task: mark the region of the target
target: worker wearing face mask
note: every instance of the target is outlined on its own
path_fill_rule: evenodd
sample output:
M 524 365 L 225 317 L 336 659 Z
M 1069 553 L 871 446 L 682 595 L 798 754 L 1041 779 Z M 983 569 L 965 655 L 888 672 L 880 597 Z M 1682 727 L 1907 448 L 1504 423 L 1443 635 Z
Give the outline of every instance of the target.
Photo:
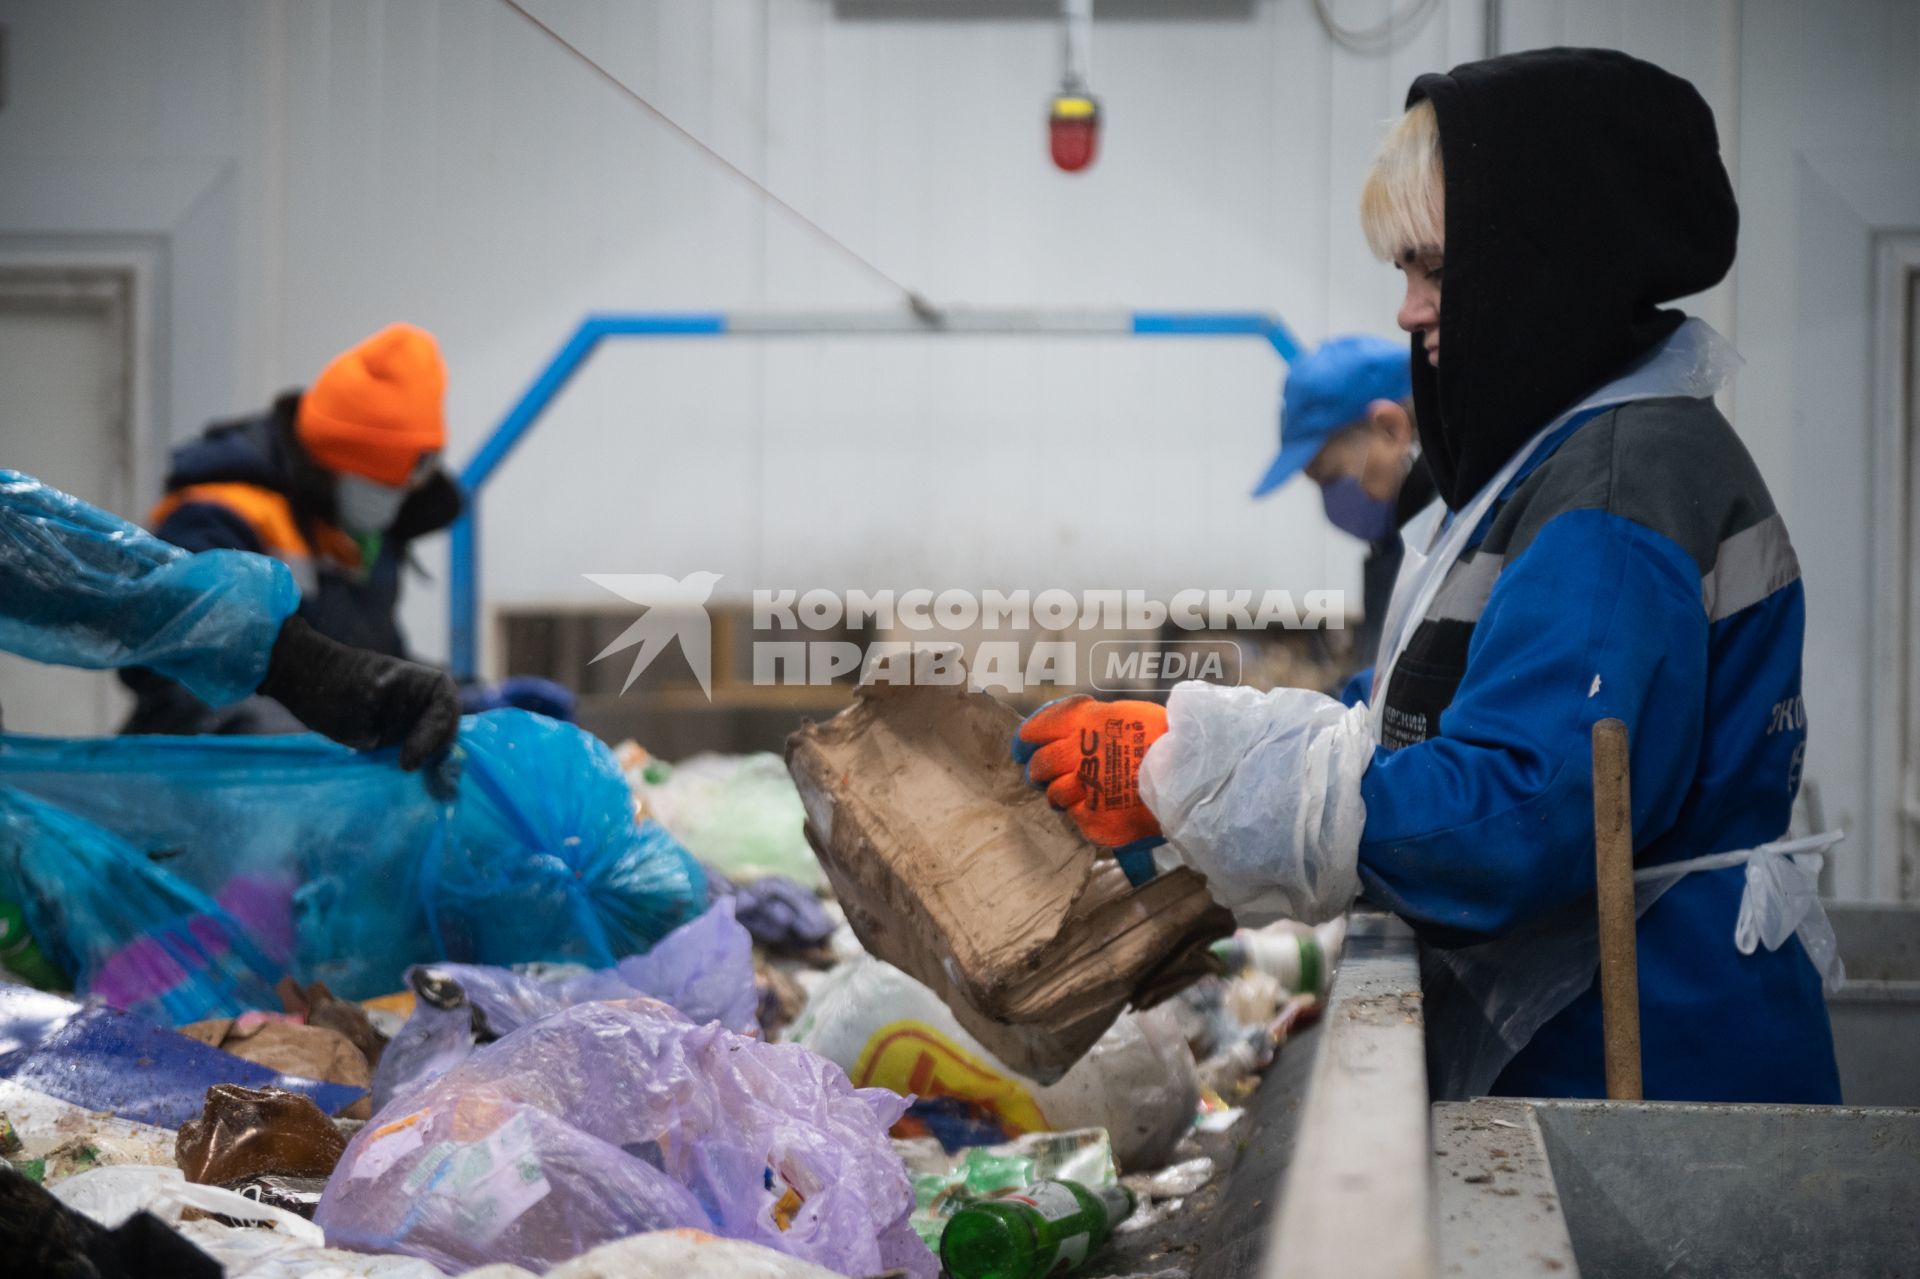
M 1356 637 L 1356 650 L 1362 662 L 1371 663 L 1402 554 L 1398 529 L 1434 497 L 1432 482 L 1418 462 L 1419 447 L 1411 413 L 1412 384 L 1406 344 L 1367 335 L 1334 337 L 1292 363 L 1283 392 L 1280 449 L 1252 496 L 1262 498 L 1302 473 L 1319 485 L 1327 518 L 1335 527 L 1370 544 L 1363 572 L 1362 622 Z
M 229 549 L 266 554 L 287 564 L 300 591 L 299 615 L 319 636 L 374 653 L 404 658 L 406 644 L 396 618 L 401 580 L 412 540 L 447 527 L 461 512 L 460 492 L 438 461 L 445 444 L 445 367 L 434 337 L 415 326 L 394 323 L 332 360 L 308 389 L 284 393 L 264 414 L 212 424 L 200 438 L 175 450 L 164 497 L 148 521 L 158 537 L 190 551 Z M 123 731 L 154 733 L 250 733 L 296 731 L 300 724 L 277 703 L 262 695 L 216 710 L 175 681 L 141 668 L 122 675 L 139 700 Z
M 1195 869 L 1222 903 L 1245 915 L 1324 920 L 1364 893 L 1419 935 L 1428 1083 L 1439 1098 L 1604 1096 L 1596 894 L 1593 729 L 1606 718 L 1625 723 L 1630 750 L 1640 1048 L 1648 1100 L 1837 1104 L 1841 1091 L 1824 995 L 1843 979 L 1836 938 L 1816 895 L 1820 857 L 1841 835 L 1786 836 L 1808 744 L 1801 680 L 1806 597 L 1788 528 L 1757 466 L 1714 401 L 1740 359 L 1705 322 L 1662 305 L 1718 284 L 1734 262 L 1739 215 L 1710 106 L 1686 80 L 1617 51 L 1558 48 L 1513 54 L 1418 78 L 1363 187 L 1362 222 L 1371 248 L 1402 271 L 1422 456 L 1442 500 L 1406 526 L 1406 550 L 1367 703 L 1350 708 L 1311 690 L 1176 684 L 1166 704 L 1063 699 L 1024 721 L 1013 744 L 1031 779 L 1095 841 Z

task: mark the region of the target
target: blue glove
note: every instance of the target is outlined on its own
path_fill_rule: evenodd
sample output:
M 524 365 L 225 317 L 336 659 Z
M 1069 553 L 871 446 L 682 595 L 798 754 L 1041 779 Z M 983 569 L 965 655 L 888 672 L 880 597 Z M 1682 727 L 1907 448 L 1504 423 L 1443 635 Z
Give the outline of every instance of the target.
M 472 683 L 461 687 L 460 694 L 463 713 L 470 714 L 506 708 L 526 710 L 565 723 L 576 723 L 577 698 L 572 690 L 542 676 L 508 676 L 497 682 Z

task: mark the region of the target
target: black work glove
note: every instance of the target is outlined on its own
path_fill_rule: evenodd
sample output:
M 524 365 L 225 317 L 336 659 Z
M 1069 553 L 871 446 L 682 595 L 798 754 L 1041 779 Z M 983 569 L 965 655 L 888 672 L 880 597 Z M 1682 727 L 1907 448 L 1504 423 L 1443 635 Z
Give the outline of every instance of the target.
M 296 615 L 286 620 L 272 650 L 267 674 L 258 691 L 277 700 L 305 725 L 357 751 L 399 744 L 401 768 L 412 771 L 451 745 L 459 728 L 460 704 L 456 686 L 447 674 L 409 661 L 343 645 L 325 637 Z
M 404 543 L 446 528 L 460 516 L 464 503 L 459 487 L 444 469 L 435 468 L 406 498 L 384 536 L 393 543 Z

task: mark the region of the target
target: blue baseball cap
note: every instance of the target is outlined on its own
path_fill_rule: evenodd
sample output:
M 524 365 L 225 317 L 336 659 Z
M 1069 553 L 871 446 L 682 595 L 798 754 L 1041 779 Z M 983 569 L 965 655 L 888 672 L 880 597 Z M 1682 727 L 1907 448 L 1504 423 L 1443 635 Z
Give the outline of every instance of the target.
M 1270 493 L 1304 469 L 1332 436 L 1365 418 L 1368 405 L 1377 400 L 1406 401 L 1411 395 L 1410 344 L 1369 335 L 1333 337 L 1295 361 L 1289 369 L 1282 396 L 1279 452 L 1253 493 L 1256 498 Z

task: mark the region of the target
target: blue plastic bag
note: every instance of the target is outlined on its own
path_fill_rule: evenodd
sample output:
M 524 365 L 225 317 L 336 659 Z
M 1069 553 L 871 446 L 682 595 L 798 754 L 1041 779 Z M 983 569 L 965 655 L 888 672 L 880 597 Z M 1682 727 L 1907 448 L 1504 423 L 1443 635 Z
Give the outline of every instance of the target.
M 587 733 L 525 712 L 505 710 L 464 719 L 454 759 L 458 782 L 395 768 L 392 751 L 357 753 L 317 736 L 68 740 L 0 735 L 0 785 L 57 807 L 121 839 L 162 880 L 214 900 L 268 958 L 351 999 L 397 990 L 408 966 L 445 960 L 506 964 L 547 960 L 606 966 L 645 948 L 705 908 L 706 884 L 697 863 L 654 823 L 639 823 L 610 751 Z M 77 951 L 97 943 L 85 935 L 61 941 L 30 915 L 35 937 Z M 216 989 L 205 1002 L 223 1015 L 255 1006 Z
M 45 993 L 0 985 L 0 1077 L 83 1107 L 166 1128 L 175 1128 L 201 1115 L 209 1086 L 225 1083 L 286 1089 L 312 1098 L 327 1114 L 336 1114 L 366 1095 L 360 1088 L 285 1075 L 160 1026 L 139 1015 L 97 1005 L 81 1006 Z
M 72 740 L 0 734 L 0 788 L 26 793 L 113 833 L 175 886 L 217 899 L 267 955 L 306 980 L 321 980 L 347 998 L 364 998 L 394 990 L 407 965 L 434 957 L 421 912 L 418 869 L 445 822 L 445 804 L 433 796 L 421 774 L 405 774 L 378 753 L 359 754 L 315 735 L 271 737 L 138 737 Z M 29 916 L 36 938 L 80 950 L 104 940 L 79 936 L 62 943 Z M 218 1016 L 279 1003 L 270 997 L 264 1004 L 219 1004 Z M 136 937 L 118 933 L 105 940 L 125 945 Z
M 827 944 L 836 928 L 815 892 L 783 875 L 768 875 L 736 885 L 729 882 L 717 872 L 708 870 L 710 893 L 733 898 L 735 916 L 757 941 L 777 951 L 807 950 Z
M 464 720 L 459 743 L 461 773 L 450 838 L 424 861 L 422 891 L 439 956 L 495 966 L 534 961 L 576 962 L 603 968 L 647 947 L 706 908 L 706 884 L 703 870 L 657 822 L 635 820 L 632 795 L 610 750 L 580 729 L 524 711 L 501 709 Z
M 172 1025 L 249 1008 L 278 1006 L 273 986 L 283 971 L 238 921 L 209 896 L 162 869 L 109 831 L 23 793 L 0 788 L 0 895 L 19 903 L 33 935 L 80 990 Z
M 269 557 L 222 549 L 193 555 L 101 510 L 18 472 L 0 470 L 0 648 L 37 661 L 93 669 L 146 666 L 174 678 L 207 703 L 224 706 L 254 692 L 265 675 L 271 649 L 282 623 L 299 606 L 299 590 L 288 567 Z

